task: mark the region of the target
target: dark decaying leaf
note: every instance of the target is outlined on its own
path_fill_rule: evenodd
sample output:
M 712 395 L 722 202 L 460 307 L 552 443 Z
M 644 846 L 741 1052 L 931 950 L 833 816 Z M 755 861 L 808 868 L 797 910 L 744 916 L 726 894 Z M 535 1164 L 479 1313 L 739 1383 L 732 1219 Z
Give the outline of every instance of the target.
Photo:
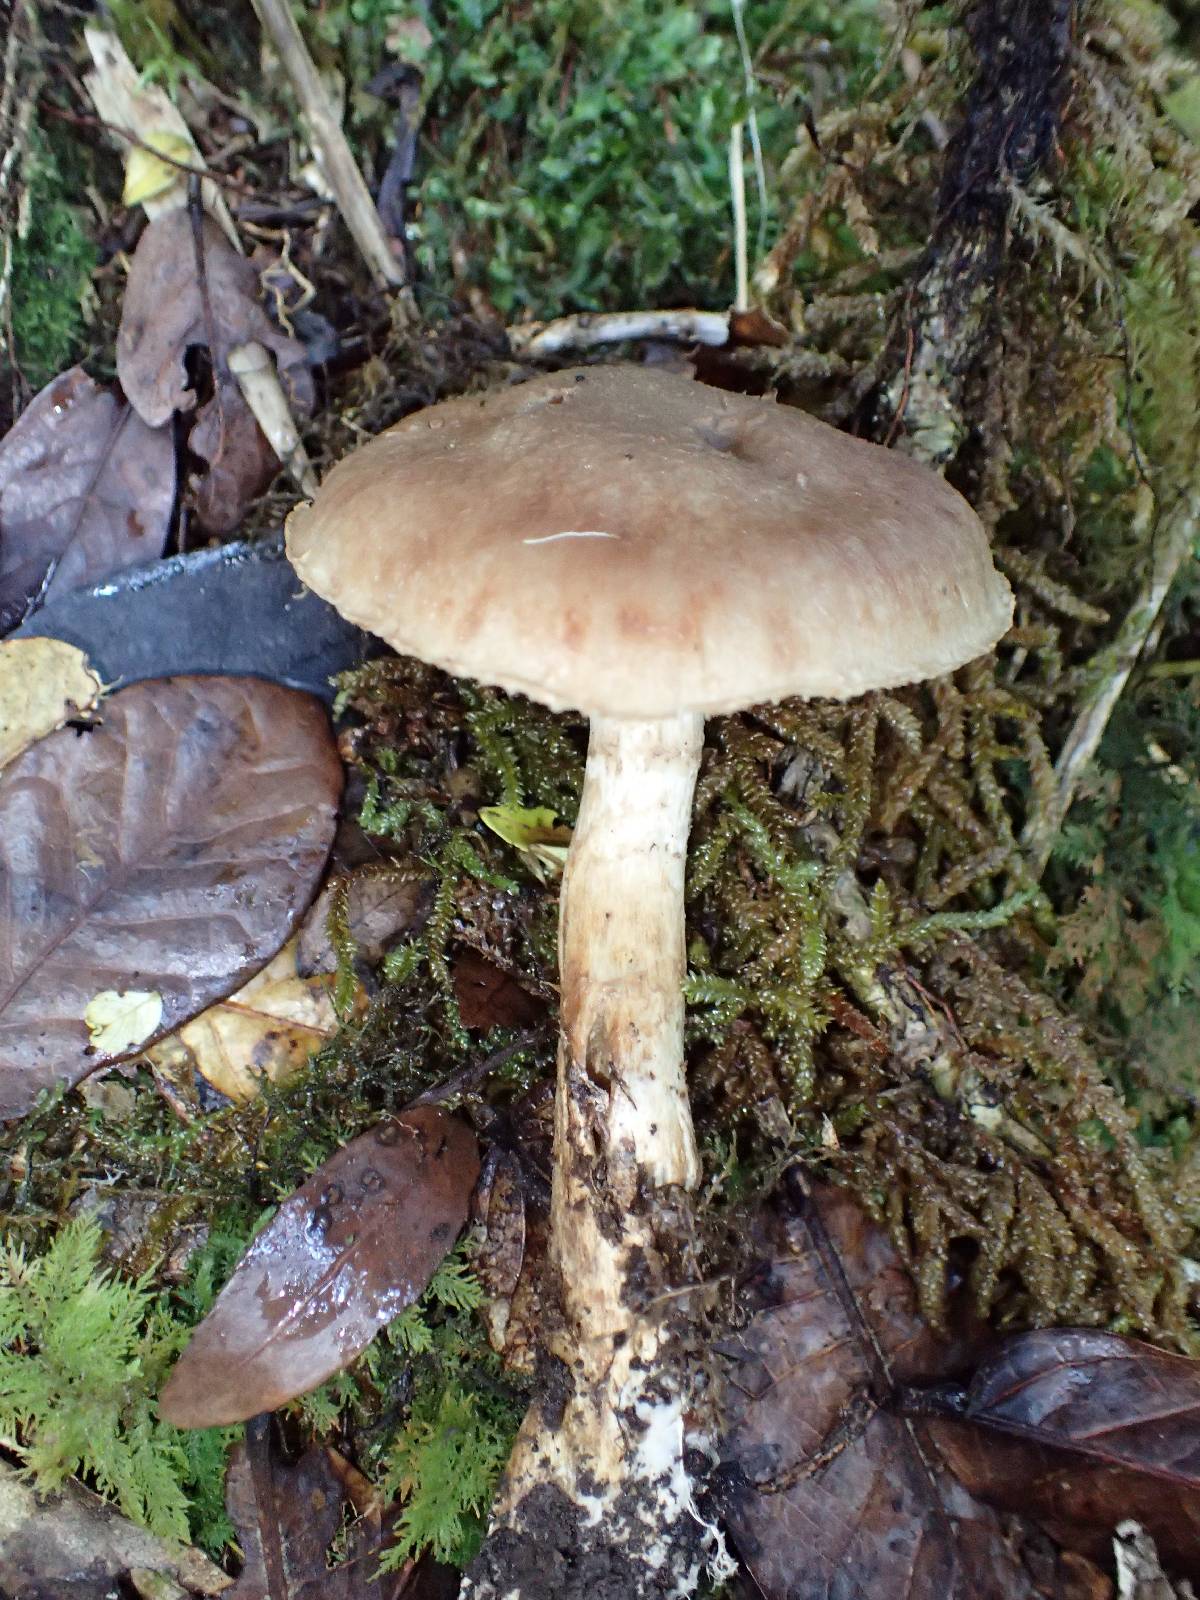
M 160 1414 L 181 1427 L 208 1426 L 236 1421 L 278 1407 L 349 1364 L 383 1326 L 418 1297 L 463 1227 L 480 1166 L 476 1144 L 468 1125 L 435 1107 L 417 1107 L 357 1138 L 328 1161 L 288 1199 L 250 1247 L 174 1369 L 160 1397 Z
M 515 977 L 472 949 L 464 947 L 456 954 L 453 965 L 453 983 L 462 1023 L 467 1029 L 525 1028 L 540 1020 L 545 1011 L 544 1003 L 523 987 Z
M 724 1450 L 732 1481 L 725 1517 L 748 1568 L 767 1600 L 831 1600 L 843 1596 L 926 1596 L 944 1600 L 1022 1600 L 1039 1592 L 1006 1543 L 996 1516 L 955 1483 L 907 1420 L 874 1408 L 870 1391 L 879 1385 L 875 1357 L 847 1308 L 846 1295 L 802 1220 L 786 1221 L 767 1290 L 770 1301 L 731 1347 L 729 1429 Z M 918 1317 L 912 1283 L 886 1238 L 844 1194 L 825 1189 L 813 1199 L 849 1286 L 894 1377 L 909 1380 L 944 1369 L 949 1350 Z
M 204 217 L 198 243 L 189 211 L 177 208 L 148 224 L 132 259 L 117 340 L 117 372 L 127 397 L 140 416 L 153 427 L 167 422 L 175 410 L 188 410 L 195 403 L 184 364 L 189 347 L 216 345 L 211 353 L 217 373 L 224 373 L 230 349 L 254 341 L 272 350 L 293 406 L 306 412 L 312 408 L 312 382 L 303 346 L 276 329 L 258 300 L 258 276 L 248 261 L 235 252 L 213 219 Z M 203 287 L 197 261 L 203 253 Z
M 236 384 L 223 380 L 214 396 L 201 408 L 187 441 L 190 451 L 208 463 L 208 469 L 191 479 L 191 501 L 197 525 L 205 532 L 219 536 L 236 530 L 249 504 L 270 485 L 280 463 Z
M 330 1568 L 327 1553 L 343 1522 L 343 1507 L 348 1497 L 336 1453 L 325 1447 L 310 1448 L 294 1465 L 286 1465 L 273 1446 L 268 1418 L 258 1418 L 248 1426 L 246 1443 L 234 1447 L 226 1480 L 226 1505 L 244 1555 L 244 1566 L 234 1587 L 227 1590 L 225 1600 L 393 1600 L 401 1591 L 405 1573 L 376 1576 L 383 1535 L 379 1506 L 368 1507 L 351 1529 L 345 1559 Z
M 911 1397 L 923 1415 L 931 1409 L 962 1420 L 929 1424 L 939 1448 L 958 1476 L 980 1497 L 1038 1518 L 1063 1542 L 1094 1556 L 1105 1549 L 1118 1522 L 1132 1516 L 1151 1533 L 1167 1566 L 1200 1579 L 1200 1362 L 1100 1331 L 1048 1329 L 1010 1337 L 978 1368 L 968 1386 L 946 1385 Z
M 99 993 L 161 995 L 161 1020 L 138 1046 L 161 1036 L 243 984 L 283 943 L 314 891 L 332 839 L 343 776 L 324 708 L 307 695 L 251 679 L 181 678 L 136 685 L 103 702 L 101 726 L 84 733 L 64 728 L 28 750 L 0 774 L 0 1117 L 25 1112 L 40 1090 L 58 1081 L 73 1082 L 132 1049 L 103 1054 L 90 1043 L 83 1013 Z
M 96 384 L 78 366 L 56 378 L 36 396 L 0 445 L 0 632 L 15 626 L 33 597 L 54 597 L 128 567 L 156 559 L 163 551 L 175 498 L 175 448 L 169 429 L 149 427 L 129 406 Z
M 53 637 L 78 646 L 105 683 L 128 683 L 186 673 L 243 674 L 264 677 L 332 700 L 331 678 L 378 653 L 381 643 L 342 619 L 333 607 L 299 585 L 284 552 L 282 534 L 269 539 L 210 548 L 166 559 L 116 577 L 111 582 L 65 595 L 33 615 L 17 631 L 17 637 Z

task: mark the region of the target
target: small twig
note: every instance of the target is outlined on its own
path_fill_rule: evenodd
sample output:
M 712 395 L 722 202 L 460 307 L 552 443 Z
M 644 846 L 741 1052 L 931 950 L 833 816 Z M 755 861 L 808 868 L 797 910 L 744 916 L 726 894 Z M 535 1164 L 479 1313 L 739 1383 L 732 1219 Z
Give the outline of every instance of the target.
M 473 1063 L 422 1091 L 405 1104 L 405 1111 L 418 1106 L 440 1104 L 480 1083 L 494 1071 L 532 1044 L 535 1036 L 530 1032 L 478 1062 Z
M 296 92 L 320 164 L 356 245 L 375 279 L 381 286 L 403 290 L 407 287 L 403 267 L 392 250 L 376 208 L 300 32 L 287 0 L 253 0 L 254 8 Z M 414 310 L 402 298 L 401 313 L 408 320 L 415 320 Z
M 743 123 L 737 120 L 730 130 L 728 160 L 734 231 L 735 289 L 734 311 L 743 312 L 749 309 L 749 285 L 743 135 Z
M 542 359 L 572 350 L 581 350 L 626 340 L 650 339 L 699 344 L 716 347 L 727 343 L 730 336 L 730 313 L 684 309 L 575 314 L 548 321 L 510 326 L 506 331 L 510 347 L 516 357 Z
M 1028 820 L 1021 843 L 1034 874 L 1041 876 L 1082 777 L 1093 758 L 1118 701 L 1156 623 L 1169 590 L 1195 544 L 1200 523 L 1200 503 L 1194 490 L 1183 497 L 1167 518 L 1157 537 L 1151 570 L 1113 641 L 1092 663 L 1091 682 L 1056 764 L 1056 791 L 1050 804 Z

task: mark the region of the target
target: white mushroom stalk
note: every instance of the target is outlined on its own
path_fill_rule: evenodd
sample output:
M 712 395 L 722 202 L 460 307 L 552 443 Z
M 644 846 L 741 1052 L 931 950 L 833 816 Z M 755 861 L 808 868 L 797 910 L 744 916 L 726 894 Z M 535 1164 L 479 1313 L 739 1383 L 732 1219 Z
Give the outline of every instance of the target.
M 664 1349 L 677 1269 L 682 1199 L 701 1174 L 688 1100 L 683 1051 L 684 879 L 693 794 L 703 741 L 703 718 L 688 714 L 656 721 L 592 720 L 582 805 L 563 880 L 559 935 L 562 1014 L 558 1063 L 550 1240 L 551 1270 L 564 1319 L 546 1342 L 565 1370 L 564 1393 L 530 1411 L 509 1468 L 496 1519 L 514 1539 L 545 1540 L 547 1485 L 561 1492 L 577 1515 L 576 1556 L 586 1568 L 589 1543 L 603 1545 L 608 1565 L 624 1569 L 631 1593 L 690 1594 L 714 1540 L 695 1512 L 684 1464 L 683 1398 L 678 1369 Z M 497 1571 L 495 1588 L 482 1578 L 474 1594 L 520 1593 Z

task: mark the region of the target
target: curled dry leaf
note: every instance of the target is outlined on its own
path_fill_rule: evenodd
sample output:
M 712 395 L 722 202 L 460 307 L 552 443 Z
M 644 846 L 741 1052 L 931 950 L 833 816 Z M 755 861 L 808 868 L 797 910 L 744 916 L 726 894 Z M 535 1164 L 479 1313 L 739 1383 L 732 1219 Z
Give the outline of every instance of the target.
M 82 735 L 66 728 L 41 741 L 0 772 L 0 1117 L 22 1114 L 45 1086 L 76 1081 L 113 1058 L 92 1046 L 83 1014 L 100 990 L 153 992 L 163 999 L 159 1033 L 170 1031 L 240 985 L 284 941 L 313 892 L 333 837 L 342 773 L 323 706 L 305 694 L 251 679 L 181 678 L 137 684 L 106 701 L 103 724 Z
M 0 632 L 14 627 L 33 599 L 55 597 L 128 567 L 152 561 L 163 552 L 175 499 L 175 450 L 170 430 L 147 425 L 128 405 L 97 385 L 78 366 L 53 380 L 34 399 L 0 444 Z
M 305 1065 L 311 1053 L 336 1032 L 337 1020 L 331 997 L 332 981 L 326 976 L 303 978 L 297 970 L 297 942 L 292 939 L 250 983 L 187 1023 L 173 1036 L 145 1052 L 153 1064 L 178 1072 L 177 1052 L 182 1049 L 191 1068 L 230 1100 L 247 1101 L 260 1092 L 264 1080 L 281 1083 Z
M 0 642 L 0 767 L 8 763 L 34 742 L 96 707 L 103 686 L 81 650 L 59 639 L 35 638 Z
M 1168 1566 L 1195 1580 L 1200 1579 L 1200 1362 L 1096 1330 L 1045 1329 L 1009 1338 L 980 1366 L 967 1386 L 945 1385 L 912 1396 L 921 1413 L 961 1419 L 928 1424 L 940 1451 L 960 1479 L 979 1497 L 1041 1520 L 1059 1541 L 1101 1559 L 1121 1518 L 1133 1516 L 1149 1531 Z
M 756 1582 L 767 1600 L 831 1600 L 838 1595 L 935 1596 L 942 1600 L 1022 1600 L 1038 1592 L 1006 1544 L 996 1516 L 967 1493 L 937 1462 L 911 1424 L 874 1406 L 876 1355 L 846 1304 L 847 1287 L 896 1378 L 943 1370 L 948 1350 L 918 1317 L 912 1283 L 886 1238 L 842 1192 L 824 1189 L 813 1200 L 846 1279 L 814 1247 L 813 1236 L 800 1219 L 789 1219 L 770 1275 L 769 1304 L 731 1347 L 729 1430 L 724 1453 L 733 1475 L 725 1519 Z
M 417 1107 L 357 1138 L 328 1161 L 288 1199 L 250 1247 L 174 1369 L 160 1397 L 160 1415 L 182 1427 L 201 1427 L 233 1422 L 278 1407 L 348 1365 L 383 1326 L 419 1296 L 463 1226 L 479 1169 L 477 1143 L 466 1124 L 434 1107 Z
M 165 424 L 176 410 L 190 410 L 194 402 L 185 366 L 187 349 L 214 343 L 212 358 L 219 377 L 227 368 L 230 349 L 254 341 L 272 350 L 293 405 L 304 411 L 311 409 L 312 383 L 303 346 L 274 327 L 258 299 L 258 277 L 253 267 L 230 246 L 217 224 L 205 215 L 197 238 L 189 211 L 176 209 L 161 216 L 146 227 L 132 260 L 117 340 L 117 372 L 130 403 L 150 426 Z M 203 258 L 203 289 L 197 260 Z
M 375 1508 L 351 1529 L 344 1560 L 334 1568 L 327 1564 L 329 1548 L 343 1524 L 344 1485 L 335 1451 L 324 1448 L 311 1448 L 293 1465 L 286 1465 L 272 1446 L 268 1418 L 250 1424 L 246 1441 L 232 1451 L 226 1482 L 226 1508 L 237 1529 L 245 1563 L 235 1586 L 226 1592 L 226 1600 L 390 1600 L 399 1595 L 402 1574 L 377 1575 L 383 1521 Z
M 544 1262 L 548 1218 L 545 1205 L 526 1201 L 519 1159 L 511 1151 L 497 1150 L 489 1160 L 486 1175 L 477 1194 L 476 1208 L 481 1227 L 480 1241 L 472 1256 L 472 1267 L 487 1296 L 480 1310 L 492 1346 L 510 1369 L 532 1374 L 537 1363 L 537 1331 L 541 1323 L 540 1283 Z

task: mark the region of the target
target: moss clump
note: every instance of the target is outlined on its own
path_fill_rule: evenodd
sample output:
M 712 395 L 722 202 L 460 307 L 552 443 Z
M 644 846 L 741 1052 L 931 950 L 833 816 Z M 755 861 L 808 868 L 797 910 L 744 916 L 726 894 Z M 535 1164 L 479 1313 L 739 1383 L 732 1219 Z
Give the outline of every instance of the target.
M 25 164 L 27 231 L 14 237 L 11 294 L 12 332 L 16 361 L 28 385 L 39 388 L 81 356 L 86 325 L 86 305 L 91 276 L 97 264 L 97 252 L 81 224 L 78 200 L 78 156 L 70 148 L 35 131 Z

